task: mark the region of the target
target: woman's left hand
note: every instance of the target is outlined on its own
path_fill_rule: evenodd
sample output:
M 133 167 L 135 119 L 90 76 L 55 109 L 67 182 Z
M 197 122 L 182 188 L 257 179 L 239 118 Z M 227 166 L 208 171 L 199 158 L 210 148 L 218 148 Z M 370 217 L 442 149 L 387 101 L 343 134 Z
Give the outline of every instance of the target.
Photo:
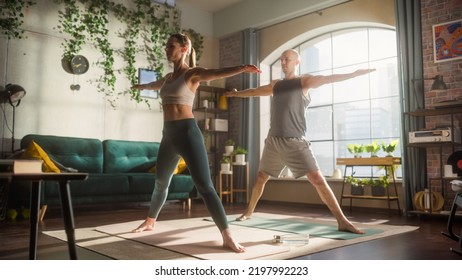
M 243 66 L 243 72 L 250 73 L 260 73 L 262 72 L 259 68 L 254 65 L 248 64 L 244 65 Z

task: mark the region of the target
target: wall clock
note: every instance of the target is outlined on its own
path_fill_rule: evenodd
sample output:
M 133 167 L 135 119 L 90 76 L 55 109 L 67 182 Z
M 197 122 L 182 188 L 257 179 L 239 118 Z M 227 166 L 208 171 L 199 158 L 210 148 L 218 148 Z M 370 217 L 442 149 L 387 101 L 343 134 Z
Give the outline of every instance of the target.
M 77 55 L 73 57 L 72 57 L 70 62 L 70 66 L 72 73 L 78 75 L 83 74 L 87 72 L 89 68 L 89 63 L 87 58 L 81 55 Z

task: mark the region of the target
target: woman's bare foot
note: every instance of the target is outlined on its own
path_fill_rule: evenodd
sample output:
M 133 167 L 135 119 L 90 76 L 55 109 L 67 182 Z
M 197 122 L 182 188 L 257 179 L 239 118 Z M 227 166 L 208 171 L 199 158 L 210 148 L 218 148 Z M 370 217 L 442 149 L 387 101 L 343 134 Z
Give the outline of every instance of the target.
M 349 232 L 357 234 L 364 234 L 364 231 L 363 231 L 359 229 L 349 222 L 346 222 L 342 224 L 339 223 L 338 230 L 340 231 Z
M 148 217 L 141 225 L 136 228 L 137 229 L 132 230 L 133 233 L 136 233 L 145 231 L 149 231 L 153 230 L 156 219 Z
M 251 216 L 249 215 L 242 214 L 240 217 L 236 218 L 236 221 L 243 221 L 247 220 L 251 218 Z
M 246 248 L 235 241 L 231 235 L 229 228 L 222 231 L 223 243 L 223 247 L 228 248 L 232 250 L 237 253 L 242 253 L 246 251 Z

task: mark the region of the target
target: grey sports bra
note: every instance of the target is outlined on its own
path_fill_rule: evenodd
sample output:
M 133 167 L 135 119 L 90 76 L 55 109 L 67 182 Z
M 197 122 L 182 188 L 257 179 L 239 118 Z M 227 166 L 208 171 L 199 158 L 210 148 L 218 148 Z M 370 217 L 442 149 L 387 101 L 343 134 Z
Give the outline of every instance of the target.
M 177 79 L 172 82 L 164 82 L 160 90 L 160 96 L 162 100 L 162 104 L 176 104 L 187 105 L 192 107 L 195 97 L 195 93 L 190 90 L 186 84 L 184 80 L 184 76 L 187 71 L 186 71 L 177 78 Z

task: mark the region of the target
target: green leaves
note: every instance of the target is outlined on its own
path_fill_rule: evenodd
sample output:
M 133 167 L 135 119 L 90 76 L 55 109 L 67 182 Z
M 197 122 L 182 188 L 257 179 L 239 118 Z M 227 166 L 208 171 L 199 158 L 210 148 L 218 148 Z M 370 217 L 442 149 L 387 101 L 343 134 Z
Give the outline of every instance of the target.
M 0 10 L 0 28 L 2 33 L 6 35 L 8 39 L 22 39 L 25 31 L 21 27 L 24 22 L 23 20 L 24 16 L 23 10 L 27 8 L 36 4 L 34 1 L 14 0 L 5 0 Z
M 389 154 L 390 154 L 395 151 L 398 143 L 398 139 L 392 141 L 388 144 L 387 144 L 383 142 L 381 145 L 383 151 Z
M 129 88 L 117 94 L 115 86 L 117 81 L 116 73 L 123 73 L 131 85 L 137 83 L 136 55 L 142 52 L 146 58 L 146 67 L 154 70 L 160 75 L 163 71 L 165 56 L 164 50 L 166 41 L 172 33 L 180 32 L 180 15 L 178 9 L 166 5 L 156 4 L 149 0 L 132 0 L 128 9 L 125 2 L 118 1 L 120 4 L 107 0 L 53 0 L 58 4 L 63 4 L 64 8 L 59 13 L 58 29 L 61 33 L 68 34 L 69 38 L 62 44 L 64 51 L 63 57 L 70 58 L 79 53 L 85 43 L 92 43 L 102 56 L 96 63 L 102 70 L 103 75 L 95 80 L 98 91 L 104 94 L 113 107 L 116 107 L 117 95 L 128 94 L 137 102 L 145 102 L 149 105 L 148 101 L 140 96 L 140 91 Z M 109 20 L 113 16 L 124 25 L 121 29 L 114 31 L 124 42 L 122 48 L 114 49 L 110 40 L 112 30 L 109 30 Z M 191 30 L 188 34 L 195 38 L 193 43 L 196 51 L 202 49 L 203 39 L 201 35 Z M 119 69 L 114 69 L 114 61 L 116 56 L 120 56 L 125 64 Z

